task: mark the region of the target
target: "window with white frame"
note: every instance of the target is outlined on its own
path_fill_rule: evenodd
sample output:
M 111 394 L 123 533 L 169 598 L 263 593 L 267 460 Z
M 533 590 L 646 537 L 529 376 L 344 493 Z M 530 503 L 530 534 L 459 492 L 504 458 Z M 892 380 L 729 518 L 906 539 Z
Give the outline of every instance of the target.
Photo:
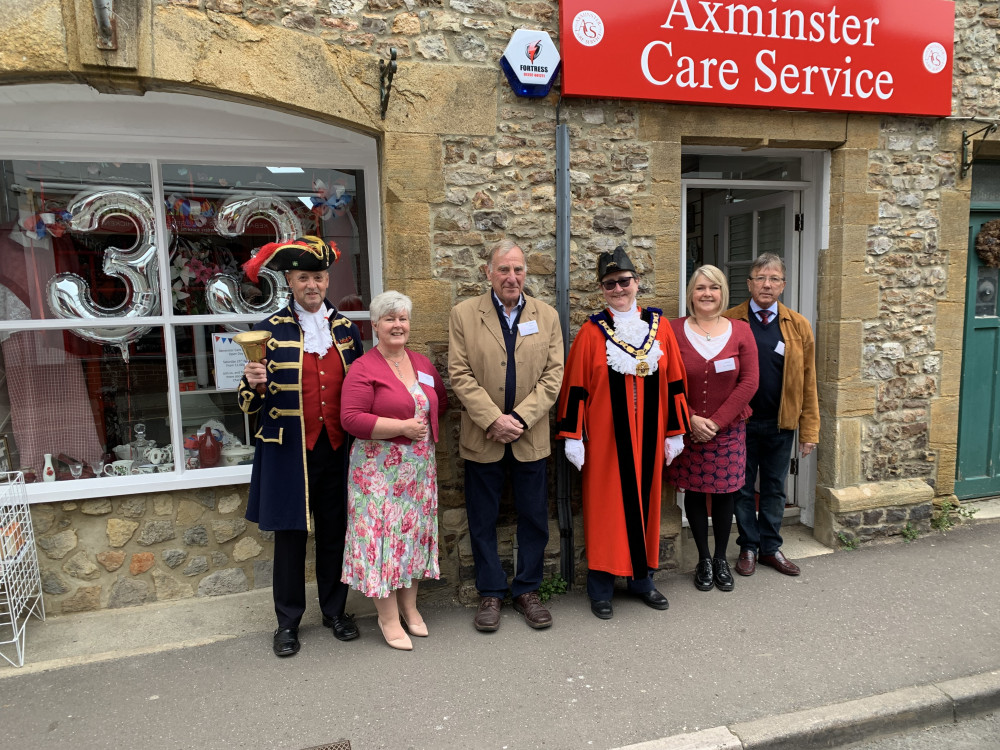
M 232 103 L 177 95 L 115 97 L 67 86 L 31 86 L 3 91 L 0 101 L 0 135 L 0 468 L 23 470 L 37 500 L 72 498 L 247 481 L 255 426 L 238 408 L 235 390 L 244 360 L 232 336 L 287 304 L 288 292 L 281 273 L 265 273 L 253 284 L 240 268 L 260 246 L 276 240 L 316 234 L 339 249 L 340 259 L 332 269 L 328 300 L 362 325 L 369 299 L 381 289 L 375 145 L 373 139 L 318 123 Z M 74 129 L 29 130 L 32 108 L 40 116 L 54 101 L 82 116 L 62 120 L 88 124 Z M 174 131 L 195 112 L 197 127 Z

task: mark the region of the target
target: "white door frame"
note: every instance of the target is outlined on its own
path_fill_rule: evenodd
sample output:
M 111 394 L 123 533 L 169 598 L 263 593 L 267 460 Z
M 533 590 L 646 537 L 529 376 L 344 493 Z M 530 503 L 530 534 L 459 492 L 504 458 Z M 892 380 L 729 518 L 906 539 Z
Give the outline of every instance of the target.
M 817 302 L 817 261 L 820 250 L 829 247 L 830 151 L 793 151 L 777 149 L 754 149 L 754 155 L 763 156 L 799 157 L 802 179 L 798 181 L 771 181 L 699 178 L 681 179 L 681 220 L 680 243 L 677 249 L 679 261 L 679 277 L 685 284 L 688 273 L 686 252 L 688 188 L 733 188 L 799 192 L 799 210 L 804 216 L 804 226 L 798 237 L 796 258 L 786 258 L 788 286 L 795 288 L 794 308 L 808 320 L 816 332 Z M 817 475 L 816 452 L 799 460 L 799 474 L 791 478 L 794 483 L 794 492 L 800 506 L 800 522 L 812 528 L 814 521 L 815 490 Z M 739 156 L 745 153 L 742 149 L 722 147 L 689 147 L 681 150 L 685 153 L 690 153 Z M 678 315 L 685 315 L 685 296 L 683 288 L 678 296 Z

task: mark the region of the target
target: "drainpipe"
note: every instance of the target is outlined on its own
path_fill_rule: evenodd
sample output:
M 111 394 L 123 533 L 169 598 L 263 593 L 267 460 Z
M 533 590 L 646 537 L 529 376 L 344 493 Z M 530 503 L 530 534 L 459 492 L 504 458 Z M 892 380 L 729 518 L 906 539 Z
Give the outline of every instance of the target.
M 556 216 L 556 308 L 560 318 L 564 345 L 564 358 L 568 352 L 570 343 L 569 279 L 570 261 L 570 187 L 569 164 L 569 135 L 567 124 L 556 124 L 556 180 L 555 184 Z M 562 577 L 572 587 L 574 583 L 575 559 L 573 523 L 571 503 L 569 463 L 564 455 L 564 441 L 558 441 L 555 453 L 556 495 L 560 536 L 560 564 Z

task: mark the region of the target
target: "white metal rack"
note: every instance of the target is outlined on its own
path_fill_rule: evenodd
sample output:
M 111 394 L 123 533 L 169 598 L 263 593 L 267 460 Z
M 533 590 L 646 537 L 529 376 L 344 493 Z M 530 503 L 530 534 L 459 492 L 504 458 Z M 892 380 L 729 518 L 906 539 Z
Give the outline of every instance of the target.
M 19 472 L 1 472 L 0 477 L 0 656 L 14 666 L 20 667 L 24 664 L 25 627 L 28 617 L 33 614 L 41 620 L 45 619 L 39 567 L 29 507 L 27 503 L 23 474 Z

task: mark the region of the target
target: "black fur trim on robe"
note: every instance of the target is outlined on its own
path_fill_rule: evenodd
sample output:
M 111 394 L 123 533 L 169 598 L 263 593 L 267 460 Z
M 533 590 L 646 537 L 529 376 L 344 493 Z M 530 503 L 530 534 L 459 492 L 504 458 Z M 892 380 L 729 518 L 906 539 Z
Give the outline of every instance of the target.
M 626 386 L 626 377 L 609 367 L 608 371 L 617 458 L 620 474 L 625 525 L 634 579 L 645 578 L 648 574 L 646 551 L 645 528 L 649 510 L 649 494 L 655 465 L 659 402 L 658 378 L 655 372 L 644 378 L 635 378 L 636 385 L 644 389 L 644 403 L 641 466 L 642 475 L 641 480 L 635 476 L 634 454 L 628 417 L 631 396 Z M 647 383 L 652 387 L 646 388 Z
M 555 428 L 557 432 L 564 432 L 575 433 L 576 429 L 580 422 L 580 411 L 589 394 L 585 388 L 578 386 L 571 386 L 566 401 L 566 412 L 564 418 L 556 421 Z M 581 438 L 585 437 L 581 432 Z

